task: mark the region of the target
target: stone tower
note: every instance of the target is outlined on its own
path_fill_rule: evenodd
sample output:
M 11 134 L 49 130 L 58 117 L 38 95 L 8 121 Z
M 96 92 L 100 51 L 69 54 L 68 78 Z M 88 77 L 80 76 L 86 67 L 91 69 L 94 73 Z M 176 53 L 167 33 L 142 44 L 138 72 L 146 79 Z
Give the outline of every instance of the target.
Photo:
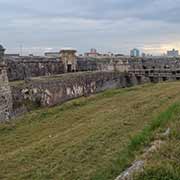
M 4 55 L 5 49 L 0 44 L 0 122 L 8 121 L 10 119 L 12 112 L 12 99 L 11 92 L 8 80 L 7 73 L 7 67 L 4 60 Z
M 76 52 L 78 52 L 74 49 L 70 48 L 63 48 L 65 49 L 61 49 L 60 53 L 60 57 L 64 65 L 64 70 L 65 74 L 67 72 L 73 72 L 77 71 L 77 61 Z

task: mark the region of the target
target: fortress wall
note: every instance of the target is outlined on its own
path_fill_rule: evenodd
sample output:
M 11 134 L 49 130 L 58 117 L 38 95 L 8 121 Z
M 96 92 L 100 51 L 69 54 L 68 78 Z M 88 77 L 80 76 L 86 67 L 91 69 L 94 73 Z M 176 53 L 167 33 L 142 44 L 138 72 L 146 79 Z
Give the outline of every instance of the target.
M 112 57 L 106 58 L 92 58 L 86 57 L 84 58 L 78 58 L 77 63 L 78 71 L 112 71 L 127 72 L 129 68 L 128 58 L 110 58 Z
M 9 120 L 12 116 L 12 96 L 10 87 L 7 75 L 7 68 L 6 64 L 4 60 L 4 54 L 5 50 L 1 44 L 0 46 L 0 122 L 4 122 Z
M 180 69 L 180 58 L 162 58 L 164 57 L 158 58 L 114 58 L 96 58 L 82 57 L 78 57 L 77 60 L 77 70 L 78 72 L 85 71 L 113 71 L 126 72 L 130 69 L 176 69 Z M 17 59 L 13 58 L 6 59 L 6 61 L 8 68 L 8 75 L 9 81 L 12 81 L 28 79 L 32 77 L 47 76 L 52 75 L 63 74 L 64 72 L 64 66 L 61 60 L 60 59 L 52 58 L 51 59 L 43 57 L 21 57 Z
M 8 67 L 7 71 L 8 75 L 9 81 L 13 81 L 22 80 L 28 79 L 32 77 L 47 76 L 52 75 L 63 74 L 65 69 L 64 66 L 63 62 L 58 59 L 54 58 L 51 59 L 42 57 L 21 57 L 16 59 L 14 58 L 6 58 L 6 63 Z M 127 71 L 128 71 L 128 64 L 126 63 L 123 64 L 123 60 L 122 59 L 104 58 L 100 59 L 90 58 L 77 58 L 77 71 L 81 72 L 82 71 L 113 71 L 113 70 L 122 72 Z
M 32 77 L 45 76 L 64 73 L 64 67 L 61 61 L 56 60 L 52 59 L 44 59 L 40 58 L 42 59 L 31 60 L 33 59 L 20 60 L 16 60 L 8 59 L 6 61 L 8 68 L 7 70 L 9 81 L 23 80 Z
M 134 65 L 138 69 L 143 69 L 144 64 L 149 68 L 155 66 L 158 70 L 158 66 L 161 65 L 162 70 L 166 64 L 170 64 L 172 69 L 173 67 L 178 68 L 180 63 L 180 61 L 177 59 L 166 60 L 164 60 L 162 64 L 162 59 L 149 60 L 141 59 L 132 61 L 128 64 L 123 65 L 121 60 L 117 61 L 110 61 L 113 59 L 101 59 L 97 60 L 89 59 L 78 59 L 78 71 L 93 71 L 91 72 L 82 72 L 70 74 L 69 73 L 58 75 L 53 74 L 59 74 L 63 72 L 63 65 L 60 61 L 52 60 L 37 60 L 30 60 L 12 61 L 7 63 L 11 70 L 8 71 L 8 75 L 11 81 L 11 87 L 13 102 L 13 111 L 15 115 L 21 114 L 37 107 L 47 107 L 53 106 L 78 97 L 85 96 L 102 91 L 113 88 L 118 88 L 132 86 L 148 82 L 158 82 L 166 80 L 179 80 L 180 76 L 172 75 L 169 77 L 164 76 L 160 77 L 153 77 L 146 75 L 139 77 L 133 73 L 127 72 L 127 68 L 131 69 Z M 15 81 L 13 80 L 26 79 L 26 83 L 23 81 Z M 29 78 L 31 77 L 37 77 L 35 78 Z M 0 93 L 2 95 L 2 89 Z
M 180 69 L 180 58 L 176 58 L 174 57 L 175 58 L 161 57 L 150 57 L 152 58 L 148 57 L 150 58 L 138 58 L 130 59 L 129 64 L 131 69 L 172 69 L 170 70 L 176 69 Z
M 79 73 L 67 74 L 49 77 L 34 78 L 27 82 L 26 83 L 22 82 L 15 83 L 15 82 L 11 83 L 11 88 L 13 96 L 13 107 L 15 114 L 20 114 L 26 111 L 32 110 L 30 109 L 38 106 L 45 107 L 49 107 L 57 105 L 69 100 L 83 96 L 88 96 L 88 95 L 104 91 L 105 90 L 115 88 L 121 88 L 135 85 L 146 82 L 146 80 L 140 81 L 137 80 L 136 77 L 132 77 L 128 76 L 129 75 L 125 73 L 111 72 L 83 72 Z
M 0 122 L 4 121 L 8 121 L 11 117 L 12 113 L 12 100 L 10 87 L 8 81 L 6 70 L 6 67 L 4 66 L 0 66 Z

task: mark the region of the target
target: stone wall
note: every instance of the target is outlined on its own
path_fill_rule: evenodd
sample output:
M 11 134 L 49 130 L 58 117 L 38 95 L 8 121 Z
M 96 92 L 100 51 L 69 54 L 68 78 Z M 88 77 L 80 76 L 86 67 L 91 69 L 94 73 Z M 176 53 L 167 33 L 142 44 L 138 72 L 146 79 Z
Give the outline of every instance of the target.
M 57 105 L 69 100 L 83 96 L 87 96 L 91 94 L 97 93 L 109 89 L 126 87 L 142 83 L 147 82 L 147 79 L 138 80 L 136 77 L 130 76 L 126 73 L 112 72 L 84 72 L 79 73 L 67 74 L 49 77 L 34 78 L 27 82 L 11 82 L 11 86 L 13 97 L 13 109 L 16 114 L 20 114 L 25 111 L 31 110 L 31 108 L 38 106 L 47 107 Z
M 19 59 L 6 59 L 6 61 L 8 68 L 8 75 L 9 81 L 23 80 L 32 77 L 45 76 L 64 73 L 64 66 L 61 61 L 54 59 L 36 58 L 32 58 L 28 57 L 22 58 L 22 57 Z
M 152 57 L 154 58 L 132 58 L 128 57 L 114 58 L 108 57 L 110 58 L 98 58 L 82 57 L 78 57 L 77 60 L 77 71 L 113 71 L 126 72 L 130 69 L 175 69 L 180 68 L 180 58 L 168 58 L 162 57 L 158 58 Z M 59 59 L 54 58 L 36 57 L 20 57 L 16 59 L 14 58 L 10 58 L 6 59 L 7 64 L 8 68 L 8 77 L 10 81 L 22 80 L 27 79 L 33 77 L 45 76 L 61 74 L 65 72 L 65 70 L 63 62 Z
M 81 57 L 78 61 L 78 65 L 79 71 L 84 71 L 88 70 L 92 71 L 96 70 L 107 71 L 113 71 L 126 72 L 133 69 L 161 69 L 159 70 L 168 69 L 173 70 L 180 69 L 180 58 L 157 57 L 142 57 L 136 58 L 128 57 L 110 58 L 112 57 L 106 58 L 85 58 Z
M 7 75 L 7 67 L 4 60 L 4 54 L 5 50 L 1 44 L 0 47 L 0 122 L 8 121 L 11 118 L 12 114 L 12 97 L 11 92 Z
M 65 73 L 65 66 L 61 60 L 59 59 L 54 58 L 36 57 L 20 57 L 16 59 L 14 58 L 6 58 L 6 62 L 8 67 L 8 75 L 9 81 L 13 81 L 22 80 L 28 79 L 32 77 L 47 76 L 61 74 Z M 128 69 L 127 58 L 126 60 L 114 58 L 99 58 L 101 59 L 95 58 L 79 58 L 81 57 L 77 58 L 77 71 L 113 71 L 113 70 L 122 72 L 127 71 L 128 71 Z
M 36 59 L 7 60 L 8 66 L 8 76 L 11 81 L 11 87 L 13 102 L 13 110 L 14 114 L 21 114 L 30 110 L 38 106 L 46 107 L 47 106 L 53 106 L 62 103 L 71 99 L 103 91 L 104 90 L 112 88 L 117 88 L 131 86 L 147 82 L 158 82 L 166 80 L 179 80 L 180 78 L 179 76 L 177 77 L 170 75 L 170 77 L 166 76 L 158 77 L 153 77 L 149 75 L 145 74 L 141 76 L 137 75 L 129 70 L 134 69 L 170 69 L 175 68 L 175 69 L 180 67 L 180 59 L 155 59 L 133 58 L 129 59 L 109 58 L 103 58 L 99 59 L 95 58 L 82 58 L 77 58 L 78 71 L 93 71 L 91 72 L 82 72 L 70 74 L 62 74 L 64 67 L 60 60 L 52 59 Z M 13 81 L 16 80 L 24 80 L 25 79 L 26 83 L 23 81 Z M 1 89 L 1 94 L 4 93 Z M 55 75 L 60 74 L 62 75 Z
M 160 57 L 150 57 L 148 58 L 133 58 L 129 59 L 129 65 L 130 69 L 160 69 L 160 70 L 164 69 L 168 69 L 172 70 L 176 69 L 180 69 L 180 58 L 176 58 Z
M 7 76 L 6 66 L 1 64 L 0 65 L 0 122 L 4 121 L 8 121 L 11 117 L 12 113 L 12 101 L 11 92 Z
M 79 71 L 112 71 L 127 72 L 129 68 L 129 63 L 127 58 L 110 58 L 112 57 L 106 58 L 99 58 L 81 57 L 81 58 L 79 57 L 77 62 L 78 70 Z

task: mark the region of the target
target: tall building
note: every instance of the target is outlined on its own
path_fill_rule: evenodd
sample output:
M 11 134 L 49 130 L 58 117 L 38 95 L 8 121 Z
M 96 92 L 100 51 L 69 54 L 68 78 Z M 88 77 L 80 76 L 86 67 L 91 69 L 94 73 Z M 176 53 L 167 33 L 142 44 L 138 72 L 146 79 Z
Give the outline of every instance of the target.
M 172 57 L 178 57 L 179 55 L 179 51 L 174 49 L 173 49 L 169 51 L 167 51 L 167 56 Z
M 133 57 L 139 57 L 140 55 L 140 51 L 137 49 L 135 48 L 130 51 L 130 56 Z

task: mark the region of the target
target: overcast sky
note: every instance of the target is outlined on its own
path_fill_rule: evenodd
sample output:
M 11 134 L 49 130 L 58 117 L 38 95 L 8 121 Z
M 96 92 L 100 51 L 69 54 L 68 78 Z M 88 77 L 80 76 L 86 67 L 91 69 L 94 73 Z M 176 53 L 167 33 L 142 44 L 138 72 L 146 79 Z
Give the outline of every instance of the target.
M 20 48 L 22 45 L 24 54 L 30 53 L 41 54 L 45 51 L 56 51 L 63 47 L 73 47 L 77 49 L 79 53 L 87 51 L 92 47 L 96 48 L 101 52 L 115 52 L 128 54 L 130 49 L 135 47 L 147 53 L 160 54 L 164 52 L 168 49 L 175 48 L 180 50 L 180 0 L 50 0 L 0 0 L 0 44 L 6 47 L 8 53 L 20 52 Z

